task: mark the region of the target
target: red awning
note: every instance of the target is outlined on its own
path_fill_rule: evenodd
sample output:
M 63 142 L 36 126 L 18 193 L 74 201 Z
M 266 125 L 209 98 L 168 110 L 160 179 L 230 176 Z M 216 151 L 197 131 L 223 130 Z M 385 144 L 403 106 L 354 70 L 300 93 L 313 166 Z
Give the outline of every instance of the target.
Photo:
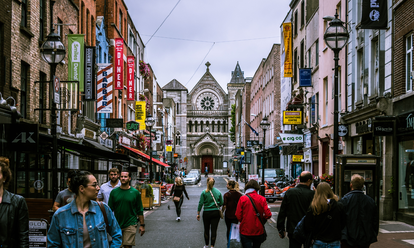
M 125 148 L 137 154 L 142 157 L 148 159 L 146 160 L 150 160 L 150 156 L 134 148 L 128 147 L 126 146 L 122 146 Z M 152 158 L 152 161 L 156 163 L 165 167 L 170 167 L 169 165 L 158 160 L 154 158 Z

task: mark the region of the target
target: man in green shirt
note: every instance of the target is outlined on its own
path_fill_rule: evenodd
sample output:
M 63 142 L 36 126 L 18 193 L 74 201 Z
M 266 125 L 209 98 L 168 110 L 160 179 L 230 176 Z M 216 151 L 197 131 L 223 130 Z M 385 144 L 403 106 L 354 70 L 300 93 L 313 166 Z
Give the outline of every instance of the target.
M 141 199 L 141 195 L 138 190 L 130 186 L 131 177 L 129 171 L 122 171 L 120 178 L 121 182 L 121 186 L 112 190 L 110 194 L 108 205 L 113 211 L 121 229 L 123 238 L 122 245 L 125 248 L 130 248 L 135 245 L 135 237 L 137 230 L 137 215 L 140 223 L 139 231 L 142 236 L 145 232 L 145 228 L 143 212 L 143 207 Z

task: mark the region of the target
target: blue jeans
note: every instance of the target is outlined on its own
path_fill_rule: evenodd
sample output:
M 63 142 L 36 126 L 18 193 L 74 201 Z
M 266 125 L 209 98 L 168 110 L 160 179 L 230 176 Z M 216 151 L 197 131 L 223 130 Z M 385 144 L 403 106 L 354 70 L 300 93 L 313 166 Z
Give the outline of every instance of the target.
M 319 240 L 315 240 L 313 244 L 313 247 L 311 248 L 340 248 L 341 246 L 341 245 L 340 241 L 336 241 L 328 243 L 323 242 Z
M 243 248 L 260 248 L 262 241 L 262 235 L 252 236 L 248 236 L 240 234 L 241 240 L 241 241 Z

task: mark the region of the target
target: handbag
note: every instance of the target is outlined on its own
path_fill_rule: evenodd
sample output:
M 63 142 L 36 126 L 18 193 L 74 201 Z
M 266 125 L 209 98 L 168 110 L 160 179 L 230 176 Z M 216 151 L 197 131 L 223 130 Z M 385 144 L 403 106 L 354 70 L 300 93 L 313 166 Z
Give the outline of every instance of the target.
M 181 198 L 182 197 L 174 196 L 173 199 L 174 202 L 179 202 Z
M 218 209 L 220 214 L 220 218 L 223 219 L 224 218 L 223 213 L 219 207 L 217 203 L 211 190 L 210 189 L 210 193 L 214 201 L 216 206 Z
M 111 245 L 112 241 L 112 238 L 110 234 L 109 233 L 109 229 L 108 229 L 109 227 L 108 220 L 105 208 L 102 203 L 103 202 L 97 202 L 103 214 L 105 223 L 106 225 L 107 237 L 109 245 Z
M 299 242 L 303 244 L 305 248 L 308 247 L 310 247 L 312 243 L 312 239 L 311 232 L 306 232 L 305 227 L 304 220 L 305 222 L 306 214 L 298 223 L 295 228 L 293 233 L 293 237 Z
M 267 237 L 267 233 L 265 227 L 266 219 L 264 222 L 261 217 L 261 216 L 256 207 L 254 202 L 251 197 L 247 194 L 246 195 L 250 200 L 255 210 L 256 214 L 256 215 L 259 219 L 259 220 L 263 226 L 264 233 L 263 233 L 261 242 L 264 243 L 262 242 L 266 241 Z

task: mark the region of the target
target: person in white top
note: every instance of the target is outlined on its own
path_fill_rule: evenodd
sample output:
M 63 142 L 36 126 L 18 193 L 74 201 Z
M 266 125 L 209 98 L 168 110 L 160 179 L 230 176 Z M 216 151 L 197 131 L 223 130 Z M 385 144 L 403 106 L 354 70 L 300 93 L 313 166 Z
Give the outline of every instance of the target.
M 119 172 L 118 168 L 111 168 L 108 173 L 109 177 L 110 180 L 106 183 L 102 184 L 102 186 L 101 186 L 97 197 L 98 201 L 101 201 L 106 203 L 107 205 L 108 203 L 110 194 L 112 190 L 116 188 L 121 186 L 121 183 L 119 179 Z

